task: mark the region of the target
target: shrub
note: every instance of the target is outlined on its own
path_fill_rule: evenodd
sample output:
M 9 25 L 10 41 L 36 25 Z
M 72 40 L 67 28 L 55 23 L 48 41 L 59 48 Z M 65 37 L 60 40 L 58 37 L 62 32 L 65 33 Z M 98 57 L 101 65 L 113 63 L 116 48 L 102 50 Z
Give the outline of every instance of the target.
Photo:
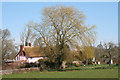
M 80 63 L 76 63 L 75 65 L 76 67 L 80 67 Z
M 116 65 L 117 66 L 119 66 L 118 62 Z
M 30 68 L 31 66 L 31 64 L 27 63 L 25 64 L 25 68 Z
M 75 65 L 72 63 L 69 63 L 65 64 L 69 67 L 71 67 Z
M 35 67 L 39 67 L 39 64 L 33 63 L 25 63 L 25 66 L 22 66 L 22 68 L 26 68 Z
M 86 64 L 86 61 L 82 61 L 83 64 Z
M 47 61 L 43 62 L 45 63 L 47 69 L 55 69 L 55 63 Z

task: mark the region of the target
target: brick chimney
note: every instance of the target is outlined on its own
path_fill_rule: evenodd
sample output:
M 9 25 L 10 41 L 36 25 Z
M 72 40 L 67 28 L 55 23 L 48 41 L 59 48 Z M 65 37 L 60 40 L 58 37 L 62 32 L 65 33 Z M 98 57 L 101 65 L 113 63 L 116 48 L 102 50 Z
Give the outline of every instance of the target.
M 30 48 L 31 47 L 31 43 L 29 43 Z
M 24 47 L 24 45 L 20 45 L 20 51 L 22 51 Z

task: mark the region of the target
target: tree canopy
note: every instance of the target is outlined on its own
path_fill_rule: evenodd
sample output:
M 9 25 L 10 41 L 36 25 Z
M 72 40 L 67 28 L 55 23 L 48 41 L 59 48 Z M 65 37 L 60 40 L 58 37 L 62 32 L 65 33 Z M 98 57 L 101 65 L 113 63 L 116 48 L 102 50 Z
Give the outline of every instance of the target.
M 43 42 L 44 46 L 49 47 L 47 48 L 49 58 L 53 57 L 51 58 L 53 59 L 49 59 L 57 63 L 59 63 L 65 60 L 66 59 L 65 55 L 67 55 L 68 56 L 70 49 L 74 48 L 79 47 L 79 50 L 82 47 L 88 46 L 92 46 L 94 44 L 95 40 L 95 34 L 96 32 L 94 31 L 95 25 L 89 26 L 91 25 L 86 25 L 85 22 L 86 17 L 83 13 L 83 12 L 73 7 L 62 6 L 60 5 L 55 5 L 57 6 L 53 6 L 45 7 L 42 11 L 42 16 L 43 14 L 42 21 L 39 23 L 29 23 L 27 26 L 32 28 L 37 31 L 37 32 L 41 38 Z M 50 54 L 52 55 L 49 56 L 49 54 Z M 67 49 L 67 53 L 66 51 Z

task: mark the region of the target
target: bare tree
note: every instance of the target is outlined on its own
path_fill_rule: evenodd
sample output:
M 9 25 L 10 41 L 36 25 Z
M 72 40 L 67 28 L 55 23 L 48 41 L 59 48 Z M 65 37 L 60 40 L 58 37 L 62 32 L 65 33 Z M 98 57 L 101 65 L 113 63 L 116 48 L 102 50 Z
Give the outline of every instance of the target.
M 47 7 L 42 10 L 42 14 L 43 16 L 42 21 L 39 25 L 39 23 L 32 23 L 28 24 L 28 27 L 30 27 L 37 31 L 42 39 L 47 48 L 47 50 L 45 50 L 49 53 L 47 55 L 50 61 L 55 62 L 58 68 L 60 68 L 62 61 L 66 60 L 65 54 L 67 56 L 69 55 L 69 51 L 67 54 L 66 51 L 68 49 L 73 48 L 77 46 L 84 46 L 82 47 L 88 46 L 92 46 L 92 45 L 95 41 L 95 32 L 94 30 L 95 26 L 93 25 L 94 26 L 85 25 L 84 22 L 86 18 L 82 11 L 80 11 L 73 7 L 69 7 L 57 5 L 58 6 L 51 6 Z
M 32 43 L 34 40 L 36 36 L 35 32 L 34 31 L 33 32 L 31 28 L 27 27 L 25 27 L 23 32 L 21 34 L 20 38 L 23 45 L 28 46 L 28 43 Z M 26 24 L 26 26 L 27 26 L 27 25 Z
M 118 52 L 118 48 L 116 47 L 114 43 L 110 42 L 106 43 L 104 43 L 104 47 L 107 54 L 108 52 L 109 58 L 109 66 L 111 66 L 111 63 L 112 57 L 116 55 L 116 57 L 118 53 L 116 52 Z
M 1 45 L 2 49 L 2 59 L 4 60 L 6 53 L 7 55 L 8 47 L 9 47 L 7 43 L 9 42 L 8 39 L 10 35 L 10 31 L 9 33 L 8 29 L 4 29 L 6 30 L 2 30 L 1 36 L 2 40 L 2 47 Z
M 2 35 L 1 37 L 2 33 L 2 30 L 0 28 L 0 71 L 2 68 Z
M 17 47 L 14 42 L 15 41 L 9 38 L 10 36 L 10 31 L 7 29 L 4 30 L 1 30 L 1 41 L 2 45 L 0 46 L 2 50 L 1 52 L 3 53 L 1 53 L 2 57 L 2 64 L 4 67 L 5 61 L 5 60 L 11 58 L 11 55 L 13 60 L 14 54 L 18 53 L 17 52 Z
M 101 42 L 100 41 L 100 45 L 99 43 L 95 49 L 95 54 L 94 52 L 96 59 L 96 60 L 101 61 L 103 60 L 101 59 L 105 52 L 104 48 Z
M 43 47 L 44 45 L 44 43 L 41 37 L 37 37 L 39 38 L 36 38 L 34 42 L 34 46 L 38 46 Z

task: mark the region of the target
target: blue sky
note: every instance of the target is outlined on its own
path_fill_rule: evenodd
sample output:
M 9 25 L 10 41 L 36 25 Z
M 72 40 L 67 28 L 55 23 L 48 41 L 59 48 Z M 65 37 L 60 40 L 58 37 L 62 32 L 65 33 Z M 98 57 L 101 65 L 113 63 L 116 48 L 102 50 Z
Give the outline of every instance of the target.
M 116 2 L 73 2 L 75 3 L 71 2 L 72 3 L 68 2 L 3 2 L 2 5 L 2 29 L 4 29 L 8 28 L 11 32 L 11 37 L 16 40 L 16 43 L 19 44 L 20 42 L 20 34 L 23 30 L 25 26 L 25 24 L 29 22 L 29 21 L 40 22 L 41 18 L 41 11 L 44 7 L 56 5 L 57 4 L 69 6 L 73 6 L 81 11 L 85 14 L 87 18 L 85 23 L 88 24 L 92 25 L 96 25 L 96 29 L 95 29 L 97 33 L 96 44 L 99 44 L 100 40 L 103 44 L 103 42 L 107 42 L 111 41 L 117 44 L 118 42 L 118 3 Z

